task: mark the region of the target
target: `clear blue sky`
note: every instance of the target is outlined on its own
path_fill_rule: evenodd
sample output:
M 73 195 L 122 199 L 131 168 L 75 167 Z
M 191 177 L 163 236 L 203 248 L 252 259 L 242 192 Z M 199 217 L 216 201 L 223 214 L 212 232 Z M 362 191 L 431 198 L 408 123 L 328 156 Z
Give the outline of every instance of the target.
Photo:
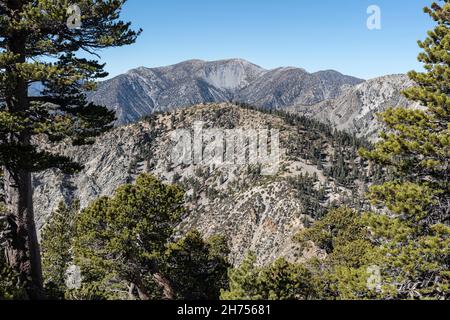
M 190 59 L 216 60 L 230 58 L 244 58 L 265 68 L 284 66 L 302 67 L 311 72 L 333 68 L 343 73 L 367 79 L 386 74 L 401 73 L 422 67 L 416 60 L 419 51 L 417 40 L 426 38 L 426 31 L 432 28 L 432 21 L 423 11 L 423 7 L 430 4 L 432 0 L 159 0 L 128 0 L 122 17 L 145 30 L 135 45 L 119 48 L 102 51 L 102 61 L 106 62 L 111 77 L 140 66 L 152 67 L 168 65 Z M 366 26 L 368 5 L 377 4 L 381 9 L 382 29 L 370 31 Z

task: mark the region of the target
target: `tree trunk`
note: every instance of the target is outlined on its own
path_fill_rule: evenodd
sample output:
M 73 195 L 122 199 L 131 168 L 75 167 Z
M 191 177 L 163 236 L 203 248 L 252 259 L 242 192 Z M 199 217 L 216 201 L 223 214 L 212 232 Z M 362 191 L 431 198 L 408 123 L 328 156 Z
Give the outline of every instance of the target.
M 163 288 L 163 294 L 165 299 L 168 300 L 174 300 L 175 296 L 171 282 L 159 272 L 153 273 L 153 277 L 156 282 L 159 286 Z
M 136 286 L 136 287 L 138 294 L 140 300 L 142 301 L 146 301 L 150 300 L 150 297 L 147 292 L 140 287 L 141 286 Z
M 30 169 L 24 168 L 23 159 L 25 155 L 19 155 L 16 161 L 5 165 L 4 174 L 4 184 L 7 209 L 14 221 L 12 238 L 6 250 L 8 262 L 12 268 L 18 272 L 30 299 L 44 299 L 40 253 L 35 224 L 32 198 L 33 194 Z M 14 63 L 5 66 L 5 74 L 9 83 L 5 89 L 5 99 L 7 111 L 13 114 L 26 112 L 29 108 L 28 93 L 28 81 L 22 76 L 15 63 L 26 63 L 26 50 L 27 34 L 22 31 L 14 31 L 7 37 L 7 49 L 18 57 Z M 24 131 L 14 133 L 10 133 L 7 143 L 21 147 L 29 146 L 31 142 L 31 133 Z M 24 2 L 19 0 L 7 0 L 7 6 L 13 13 L 11 18 L 18 21 L 23 18 L 18 14 L 23 10 Z
M 150 300 L 150 296 L 143 284 L 141 276 L 138 276 L 130 285 L 130 289 L 129 294 L 130 296 L 130 294 L 134 296 L 134 289 L 137 292 L 139 300 L 143 301 L 147 301 Z
M 12 173 L 5 169 L 5 174 L 4 181 L 7 207 L 14 220 L 12 240 L 7 249 L 7 258 L 10 266 L 18 272 L 30 299 L 44 299 L 40 254 L 34 219 L 32 197 L 31 173 L 22 170 Z
M 163 289 L 163 293 L 164 299 L 169 300 L 173 300 L 175 299 L 175 295 L 172 282 L 160 272 L 160 270 L 158 266 L 158 261 L 154 260 L 151 265 L 151 271 L 150 269 L 153 278 L 158 286 Z
M 136 297 L 134 293 L 136 289 L 136 285 L 134 283 L 130 283 L 128 287 L 128 300 L 136 300 Z
M 163 293 L 164 299 L 169 300 L 174 300 L 175 296 L 173 288 L 171 283 L 169 279 L 168 279 L 159 272 L 153 270 L 152 273 L 153 278 L 158 286 L 163 289 Z M 136 290 L 140 300 L 146 301 L 151 299 L 150 295 L 143 284 L 141 277 L 139 277 L 130 284 L 129 289 L 129 298 L 134 297 L 134 290 Z

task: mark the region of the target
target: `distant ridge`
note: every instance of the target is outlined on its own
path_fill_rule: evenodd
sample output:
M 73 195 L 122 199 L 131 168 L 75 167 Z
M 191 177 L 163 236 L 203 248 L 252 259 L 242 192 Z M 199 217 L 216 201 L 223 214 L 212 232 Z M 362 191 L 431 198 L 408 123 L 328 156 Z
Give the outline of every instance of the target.
M 230 59 L 217 61 L 190 60 L 169 66 L 157 68 L 149 68 L 141 67 L 100 83 L 96 92 L 89 94 L 89 100 L 104 105 L 116 112 L 118 125 L 131 123 L 157 111 L 168 111 L 201 103 L 236 101 L 248 103 L 259 107 L 272 109 L 277 108 L 283 108 L 296 105 L 313 105 L 328 99 L 336 98 L 347 88 L 363 82 L 364 80 L 342 74 L 333 70 L 329 70 L 312 73 L 300 68 L 289 67 L 266 70 L 257 65 L 242 59 Z
M 338 130 L 350 131 L 360 137 L 368 138 L 374 141 L 378 136 L 378 132 L 382 128 L 376 115 L 378 113 L 384 111 L 389 107 L 399 107 L 420 108 L 419 104 L 408 101 L 402 94 L 405 89 L 414 86 L 414 82 L 407 77 L 409 76 L 402 74 L 395 74 L 371 79 L 348 89 L 335 99 L 329 99 L 312 106 L 299 105 L 289 108 L 295 112 L 324 122 L 331 123 Z

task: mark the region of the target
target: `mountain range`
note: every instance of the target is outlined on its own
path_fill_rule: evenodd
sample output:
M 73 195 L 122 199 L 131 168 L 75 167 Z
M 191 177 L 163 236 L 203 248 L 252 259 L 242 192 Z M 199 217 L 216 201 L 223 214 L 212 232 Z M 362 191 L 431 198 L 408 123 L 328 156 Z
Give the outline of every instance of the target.
M 311 106 L 307 105 L 299 105 L 287 108 L 292 112 L 306 116 L 333 125 L 336 129 L 341 130 L 348 131 L 355 134 L 359 137 L 369 138 L 371 140 L 376 140 L 382 127 L 376 115 L 390 107 L 396 107 L 419 108 L 420 104 L 409 101 L 402 95 L 402 91 L 414 85 L 407 75 L 397 74 L 399 75 L 390 75 L 368 80 L 364 82 L 349 88 L 336 98 L 325 100 L 317 104 Z
M 329 70 L 310 73 L 301 68 L 285 67 L 267 70 L 243 59 L 232 59 L 208 62 L 199 60 L 190 60 L 170 66 L 157 68 L 138 68 L 98 84 L 97 90 L 88 96 L 91 101 L 103 105 L 116 112 L 118 125 L 130 124 L 156 112 L 165 112 L 202 103 L 217 103 L 234 101 L 265 109 L 287 110 L 333 124 L 336 128 L 349 131 L 363 137 L 374 139 L 380 127 L 377 122 L 376 114 L 390 106 L 418 107 L 406 100 L 401 94 L 402 90 L 414 85 L 405 74 L 390 75 L 368 80 L 345 75 L 333 70 Z
M 90 100 L 116 111 L 118 125 L 130 123 L 155 112 L 169 111 L 181 107 L 186 107 L 201 103 L 216 103 L 232 101 L 243 102 L 256 106 L 270 109 L 281 108 L 298 104 L 312 105 L 328 99 L 336 98 L 347 88 L 363 82 L 363 80 L 353 77 L 343 75 L 335 71 L 323 71 L 315 73 L 309 73 L 303 69 L 290 67 L 267 70 L 242 59 L 233 59 L 209 62 L 198 60 L 191 60 L 167 67 L 155 68 L 137 68 L 109 80 L 100 83 L 96 92 L 89 95 Z
M 391 75 L 365 81 L 333 71 L 310 73 L 302 69 L 289 67 L 267 70 L 243 60 L 236 59 L 212 62 L 193 60 L 162 68 L 138 68 L 99 84 L 98 90 L 88 96 L 92 100 L 117 112 L 117 127 L 100 137 L 93 146 L 71 147 L 64 145 L 49 146 L 54 150 L 71 157 L 84 166 L 83 171 L 73 176 L 64 175 L 52 169 L 33 175 L 34 197 L 37 227 L 41 228 L 60 201 L 80 200 L 83 208 L 98 197 L 112 195 L 117 187 L 133 181 L 139 173 L 150 172 L 165 182 L 179 184 L 186 192 L 186 204 L 188 212 L 179 228 L 179 235 L 195 227 L 205 235 L 223 234 L 229 238 L 232 262 L 237 265 L 249 250 L 256 252 L 260 263 L 264 264 L 282 256 L 290 260 L 298 260 L 308 255 L 320 255 L 320 252 L 301 252 L 292 241 L 292 235 L 307 227 L 331 206 L 344 205 L 361 208 L 366 205 L 362 199 L 374 175 L 358 154 L 359 147 L 369 145 L 366 138 L 374 139 L 381 128 L 375 114 L 391 106 L 419 107 L 408 102 L 401 94 L 402 90 L 414 85 L 405 75 Z M 196 121 L 203 121 L 207 128 L 234 129 L 274 128 L 279 130 L 282 154 L 279 172 L 272 176 L 262 176 L 258 167 L 217 168 L 199 165 L 174 165 L 170 162 L 171 134 L 176 130 L 190 130 Z

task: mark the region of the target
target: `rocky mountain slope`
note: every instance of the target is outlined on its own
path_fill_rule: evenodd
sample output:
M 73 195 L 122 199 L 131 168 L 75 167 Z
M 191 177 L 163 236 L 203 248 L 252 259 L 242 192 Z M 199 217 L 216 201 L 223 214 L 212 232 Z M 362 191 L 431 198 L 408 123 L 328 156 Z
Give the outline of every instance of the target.
M 332 70 L 317 72 L 311 74 L 302 69 L 294 68 L 279 68 L 265 73 L 239 93 L 236 100 L 240 102 L 244 102 L 265 109 L 282 109 L 286 107 L 299 104 L 306 105 L 313 105 L 325 100 L 337 97 L 347 88 L 362 82 L 362 80 L 344 75 Z
M 194 227 L 207 236 L 219 233 L 228 237 L 232 251 L 231 256 L 233 263 L 239 263 L 250 249 L 256 252 L 262 264 L 283 256 L 295 261 L 315 252 L 301 252 L 291 240 L 292 236 L 322 214 L 327 206 L 345 203 L 357 207 L 361 207 L 361 196 L 371 174 L 367 173 L 365 164 L 357 157 L 357 151 L 365 142 L 343 133 L 335 133 L 331 127 L 300 117 L 279 113 L 264 112 L 225 103 L 202 105 L 153 116 L 134 124 L 119 127 L 100 137 L 93 146 L 79 147 L 51 146 L 56 150 L 71 156 L 85 166 L 83 171 L 73 176 L 66 176 L 53 171 L 47 171 L 34 175 L 35 209 L 38 228 L 42 227 L 53 209 L 63 200 L 69 202 L 76 198 L 80 199 L 82 207 L 101 195 L 111 195 L 118 186 L 132 182 L 141 172 L 149 172 L 170 183 L 179 183 L 186 191 L 186 204 L 188 212 L 179 228 L 181 234 Z M 227 130 L 268 129 L 279 131 L 281 153 L 278 171 L 270 176 L 262 174 L 264 165 L 247 165 L 175 164 L 171 157 L 174 145 L 172 134 L 178 130 L 191 130 L 196 121 L 203 121 L 204 127 Z M 249 142 L 238 144 L 237 153 L 244 153 Z M 244 77 L 240 83 L 225 82 L 230 86 L 240 86 L 249 79 Z
M 327 100 L 314 105 L 298 105 L 288 110 L 334 125 L 338 130 L 345 130 L 354 133 L 360 137 L 365 137 L 371 139 L 376 139 L 378 133 L 382 128 L 377 118 L 376 114 L 385 110 L 389 107 L 402 107 L 419 108 L 418 104 L 409 101 L 400 93 L 415 84 L 405 75 L 390 75 L 369 80 L 353 87 L 349 88 L 336 98 Z
M 330 70 L 313 73 L 308 73 L 303 69 L 290 67 L 267 70 L 242 59 L 227 60 L 208 62 L 197 60 L 191 60 L 171 66 L 159 68 L 139 68 L 99 84 L 97 91 L 89 94 L 89 99 L 116 111 L 119 125 L 132 123 L 155 112 L 164 112 L 201 103 L 218 103 L 232 101 L 249 104 L 263 109 L 284 110 L 306 116 L 331 124 L 340 130 L 344 130 L 374 140 L 377 132 L 381 129 L 376 114 L 391 106 L 420 107 L 407 101 L 400 92 L 414 84 L 406 75 L 390 75 L 365 81 Z
M 328 99 L 338 97 L 344 88 L 361 83 L 363 80 L 341 74 L 335 71 L 324 71 L 311 74 L 302 69 L 296 68 L 280 68 L 273 70 L 266 70 L 247 61 L 240 59 L 227 60 L 208 62 L 197 60 L 191 60 L 167 67 L 155 68 L 141 68 L 135 69 L 99 84 L 97 91 L 89 95 L 90 100 L 116 111 L 119 125 L 131 123 L 155 112 L 167 111 L 200 103 L 238 101 L 270 109 L 287 107 L 299 104 L 308 105 L 315 104 Z

